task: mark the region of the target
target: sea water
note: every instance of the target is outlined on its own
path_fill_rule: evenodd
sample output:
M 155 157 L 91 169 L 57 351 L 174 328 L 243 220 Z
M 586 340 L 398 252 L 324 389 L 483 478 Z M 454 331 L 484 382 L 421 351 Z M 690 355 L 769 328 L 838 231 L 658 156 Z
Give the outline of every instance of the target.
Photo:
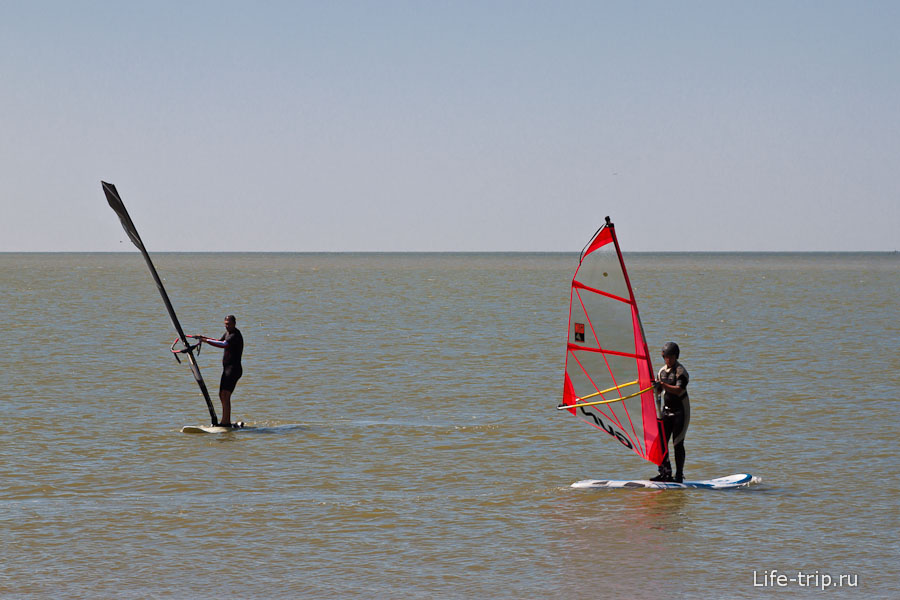
M 0 597 L 195 598 L 547 598 L 754 597 L 783 590 L 796 594 L 890 598 L 900 596 L 897 351 L 900 340 L 900 254 L 625 254 L 653 357 L 666 340 L 678 341 L 690 379 L 692 419 L 686 442 L 686 476 L 695 480 L 749 471 L 763 483 L 732 491 L 573 490 L 568 485 L 584 478 L 652 477 L 656 468 L 557 407 L 561 397 L 570 283 L 577 254 L 158 254 L 153 257 L 186 332 L 220 336 L 224 315 L 235 314 L 245 339 L 244 376 L 233 395 L 233 415 L 258 429 L 213 436 L 181 434 L 182 425 L 208 423 L 207 409 L 185 363 L 177 364 L 168 349 L 176 335 L 139 253 L 117 254 L 0 254 L 0 303 L 5 351 L 0 359 L 0 478 Z M 206 346 L 198 359 L 215 403 L 222 351 Z

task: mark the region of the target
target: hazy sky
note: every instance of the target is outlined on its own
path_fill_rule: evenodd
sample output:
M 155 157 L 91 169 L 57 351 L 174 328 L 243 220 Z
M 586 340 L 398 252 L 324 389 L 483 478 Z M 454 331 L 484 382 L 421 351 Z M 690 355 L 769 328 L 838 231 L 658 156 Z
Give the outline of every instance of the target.
M 607 214 L 614 218 L 624 250 L 898 250 L 900 237 L 900 2 L 828 1 L 727 2 L 335 1 L 294 2 L 0 1 L 0 251 L 133 251 L 101 190 L 100 179 L 116 184 L 150 251 L 579 251 Z

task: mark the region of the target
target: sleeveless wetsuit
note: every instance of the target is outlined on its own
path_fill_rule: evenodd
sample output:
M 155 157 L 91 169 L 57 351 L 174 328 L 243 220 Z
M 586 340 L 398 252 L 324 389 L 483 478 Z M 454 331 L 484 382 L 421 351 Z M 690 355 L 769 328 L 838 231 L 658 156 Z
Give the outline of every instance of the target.
M 243 348 L 243 340 L 241 332 L 236 329 L 233 333 L 227 333 L 219 340 L 226 343 L 223 355 L 223 371 L 220 383 L 220 388 L 228 391 L 233 392 L 237 382 L 242 375 L 242 370 L 241 359 Z

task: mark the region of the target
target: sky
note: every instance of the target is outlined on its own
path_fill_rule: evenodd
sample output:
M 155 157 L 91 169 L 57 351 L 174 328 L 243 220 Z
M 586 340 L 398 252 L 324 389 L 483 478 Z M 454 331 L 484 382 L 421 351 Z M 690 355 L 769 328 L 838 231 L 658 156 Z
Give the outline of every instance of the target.
M 750 2 L 406 1 L 102 2 L 98 1 L 0 0 L 0 251 L 134 251 L 102 193 L 100 180 L 115 183 L 149 251 L 579 251 L 608 214 L 625 251 L 900 251 L 900 2 L 768 1 Z

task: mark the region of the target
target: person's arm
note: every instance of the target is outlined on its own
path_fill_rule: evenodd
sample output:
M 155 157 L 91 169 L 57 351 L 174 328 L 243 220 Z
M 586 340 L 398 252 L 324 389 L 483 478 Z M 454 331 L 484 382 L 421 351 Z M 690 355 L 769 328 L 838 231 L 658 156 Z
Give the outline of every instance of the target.
M 676 367 L 676 383 L 674 384 L 661 383 L 663 389 L 674 397 L 679 398 L 683 397 L 686 393 L 686 387 L 688 382 L 688 378 L 685 370 L 680 365 Z
M 681 377 L 677 377 L 675 385 L 670 384 L 663 382 L 658 379 L 654 382 L 656 394 L 657 393 L 665 392 L 673 397 L 679 397 L 683 396 L 685 392 L 685 388 L 682 382 L 685 378 Z
M 657 381 L 660 391 L 664 391 L 669 394 L 671 394 L 675 397 L 679 397 L 683 395 L 685 391 L 684 388 L 678 385 L 673 385 L 669 384 L 659 381 Z
M 227 342 L 223 340 L 219 340 L 205 336 L 195 336 L 201 340 L 201 341 L 206 343 L 212 346 L 220 348 L 227 348 Z

